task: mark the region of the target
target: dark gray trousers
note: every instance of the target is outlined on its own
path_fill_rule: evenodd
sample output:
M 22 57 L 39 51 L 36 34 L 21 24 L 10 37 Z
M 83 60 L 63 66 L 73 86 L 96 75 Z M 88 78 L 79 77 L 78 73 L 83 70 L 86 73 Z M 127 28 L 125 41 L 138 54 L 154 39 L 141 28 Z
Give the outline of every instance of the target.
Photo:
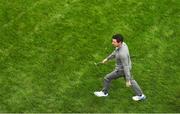
M 115 70 L 105 76 L 104 79 L 104 86 L 102 90 L 104 93 L 108 93 L 109 88 L 111 81 L 118 78 L 123 77 L 125 78 L 124 71 L 122 70 Z M 135 94 L 138 95 L 142 95 L 143 93 L 137 82 L 133 79 L 131 77 L 130 83 L 131 81 L 131 87 Z

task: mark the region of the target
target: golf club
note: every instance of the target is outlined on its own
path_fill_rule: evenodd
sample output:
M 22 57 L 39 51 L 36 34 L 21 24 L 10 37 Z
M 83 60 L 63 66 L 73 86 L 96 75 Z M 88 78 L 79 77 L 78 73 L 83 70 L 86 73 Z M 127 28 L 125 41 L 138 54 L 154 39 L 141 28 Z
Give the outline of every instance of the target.
M 104 63 L 100 62 L 95 62 L 94 64 L 97 66 Z

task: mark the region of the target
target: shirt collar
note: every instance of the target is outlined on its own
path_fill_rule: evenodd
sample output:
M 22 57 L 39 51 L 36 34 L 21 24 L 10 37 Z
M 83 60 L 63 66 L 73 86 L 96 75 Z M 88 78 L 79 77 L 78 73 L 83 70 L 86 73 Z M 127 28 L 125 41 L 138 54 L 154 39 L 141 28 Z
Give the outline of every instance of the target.
M 119 51 L 120 49 L 120 47 L 116 47 L 116 50 Z

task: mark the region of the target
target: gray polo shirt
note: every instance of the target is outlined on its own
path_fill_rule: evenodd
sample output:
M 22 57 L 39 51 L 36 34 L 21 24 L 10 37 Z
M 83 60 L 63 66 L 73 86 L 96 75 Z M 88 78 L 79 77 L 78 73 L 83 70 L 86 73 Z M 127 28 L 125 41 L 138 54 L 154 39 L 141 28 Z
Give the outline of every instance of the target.
M 124 70 L 125 77 L 127 81 L 131 79 L 131 76 L 130 71 L 132 67 L 131 65 L 131 61 L 129 52 L 128 47 L 126 44 L 126 43 L 123 42 L 122 46 L 119 48 L 120 47 L 116 47 L 116 48 L 107 58 L 107 60 L 110 60 L 115 58 L 116 62 L 116 66 L 115 69 L 118 70 Z

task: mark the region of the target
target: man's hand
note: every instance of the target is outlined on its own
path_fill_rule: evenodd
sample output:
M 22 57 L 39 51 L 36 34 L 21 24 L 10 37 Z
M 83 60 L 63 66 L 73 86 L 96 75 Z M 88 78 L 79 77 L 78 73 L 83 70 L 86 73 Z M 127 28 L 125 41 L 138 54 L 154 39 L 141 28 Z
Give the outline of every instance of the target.
M 107 59 L 104 59 L 102 62 L 103 64 L 107 62 Z
M 126 81 L 126 87 L 130 87 L 131 86 L 131 82 L 130 81 Z

